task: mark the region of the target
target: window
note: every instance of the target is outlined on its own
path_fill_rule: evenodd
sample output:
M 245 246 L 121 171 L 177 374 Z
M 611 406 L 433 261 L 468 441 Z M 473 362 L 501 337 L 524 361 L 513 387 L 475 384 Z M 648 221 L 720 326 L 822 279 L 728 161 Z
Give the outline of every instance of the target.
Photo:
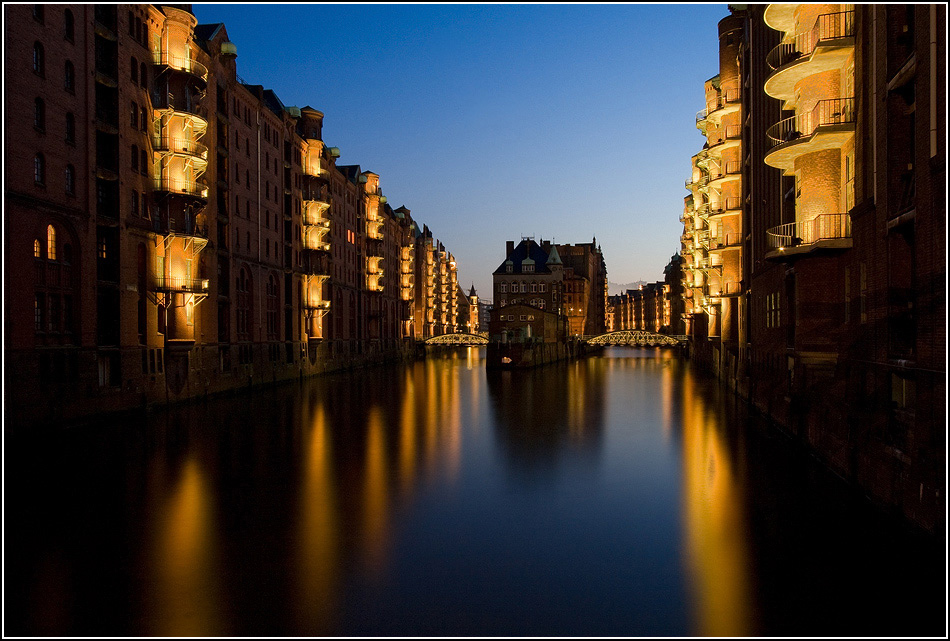
M 507 293 L 508 289 L 507 283 L 501 283 L 500 286 L 500 293 Z
M 75 93 L 75 69 L 73 63 L 68 60 L 65 62 L 64 75 L 64 86 L 65 90 L 71 93 Z
M 131 149 L 131 166 L 133 170 L 138 171 L 139 165 L 139 151 L 137 145 L 132 144 Z
M 133 11 L 128 11 L 128 21 L 129 35 L 134 38 L 136 36 L 135 29 L 135 22 L 134 15 Z
M 132 83 L 138 85 L 138 62 L 134 55 L 131 59 L 130 67 L 131 79 Z
M 45 103 L 43 99 L 39 98 L 35 98 L 34 105 L 34 128 L 38 131 L 45 132 Z
M 537 293 L 537 284 L 535 283 L 531 283 L 530 286 L 530 292 L 533 293 Z
M 130 208 L 133 215 L 138 215 L 139 199 L 139 195 L 137 191 L 133 190 L 131 193 L 131 204 Z
M 141 131 L 147 131 L 147 123 L 148 125 L 146 108 L 143 106 L 140 110 L 140 115 Z
M 132 127 L 137 129 L 138 125 L 139 109 L 137 103 L 133 101 L 131 104 L 130 115 L 130 123 Z
M 33 72 L 41 77 L 45 77 L 45 55 L 43 45 L 35 41 L 33 49 Z
M 64 39 L 72 43 L 74 40 L 74 27 L 75 23 L 73 13 L 67 8 L 64 13 Z
M 66 194 L 71 195 L 75 195 L 75 170 L 73 165 L 68 164 L 65 169 L 65 188 Z
M 37 185 L 45 185 L 45 178 L 46 174 L 45 159 L 42 153 L 37 153 L 34 159 L 34 180 Z
M 37 4 L 33 6 L 33 19 L 41 24 L 45 24 L 45 9 L 43 4 Z
M 527 320 L 527 316 L 523 314 L 519 317 L 520 322 L 521 321 L 523 321 Z
M 267 297 L 266 306 L 267 304 L 267 332 L 269 340 L 277 340 L 279 337 L 278 333 L 279 325 L 279 286 L 277 281 L 272 275 L 268 281 L 267 289 L 266 293 Z
M 52 261 L 56 260 L 56 234 L 55 229 L 51 224 L 47 228 L 47 259 Z
M 141 168 L 141 172 L 147 176 L 148 171 L 147 152 L 144 148 L 140 152 Z
M 70 144 L 75 144 L 75 117 L 71 112 L 67 112 L 65 119 L 65 141 Z

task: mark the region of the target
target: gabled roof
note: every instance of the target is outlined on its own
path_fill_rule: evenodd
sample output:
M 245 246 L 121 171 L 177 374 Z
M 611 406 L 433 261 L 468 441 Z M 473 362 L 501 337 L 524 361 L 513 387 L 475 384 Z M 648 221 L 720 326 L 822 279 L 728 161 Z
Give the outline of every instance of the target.
M 551 272 L 547 267 L 549 255 L 532 239 L 523 239 L 506 258 L 506 260 L 492 273 L 497 275 L 514 274 L 522 274 L 522 264 L 530 265 L 535 264 L 535 270 L 527 273 L 543 274 Z M 507 267 L 510 262 L 512 269 L 510 273 L 507 269 Z

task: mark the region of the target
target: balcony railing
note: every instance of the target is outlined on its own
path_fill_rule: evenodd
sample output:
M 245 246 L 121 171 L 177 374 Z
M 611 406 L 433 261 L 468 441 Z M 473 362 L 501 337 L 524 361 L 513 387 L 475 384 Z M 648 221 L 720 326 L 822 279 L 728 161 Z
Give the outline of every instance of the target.
M 741 234 L 736 232 L 737 233 L 728 233 L 714 239 L 711 244 L 711 249 L 715 250 L 720 249 L 740 246 L 742 237 Z
M 710 148 L 728 141 L 737 140 L 741 139 L 741 126 L 737 124 L 732 125 L 728 125 L 718 138 L 709 139 L 709 144 Z
M 771 147 L 792 142 L 811 135 L 821 126 L 855 123 L 854 97 L 818 101 L 811 111 L 781 120 L 767 130 L 767 135 L 771 142 Z
M 154 277 L 154 284 L 156 289 L 162 291 L 202 292 L 207 291 L 209 286 L 209 279 L 198 279 L 182 277 L 175 277 L 160 275 Z
M 304 309 L 323 310 L 330 310 L 330 301 L 318 300 L 304 300 L 303 305 Z
M 725 108 L 725 107 L 741 103 L 741 91 L 738 89 L 731 89 L 718 95 L 716 101 L 707 103 L 706 116 L 710 116 L 715 112 Z
M 782 43 L 769 52 L 766 59 L 772 69 L 776 70 L 814 52 L 822 41 L 854 37 L 854 10 L 842 12 L 819 15 L 814 25 L 810 29 L 795 36 L 788 42 Z
M 164 219 L 160 217 L 156 217 L 152 219 L 152 228 L 155 233 L 165 235 L 171 234 L 182 236 L 193 236 L 203 238 L 208 238 L 208 226 L 197 224 L 193 218 L 175 219 Z
M 845 239 L 851 237 L 851 222 L 849 214 L 822 214 L 810 220 L 784 224 L 767 231 L 769 249 L 783 249 L 813 244 L 823 240 Z
M 208 187 L 201 183 L 194 181 L 184 179 L 168 178 L 162 178 L 154 179 L 154 190 L 187 195 L 207 199 L 208 195 Z
M 208 70 L 204 65 L 197 61 L 192 59 L 173 55 L 163 52 L 154 52 L 153 59 L 154 64 L 166 66 L 189 73 L 197 77 L 206 82 L 208 78 Z
M 203 159 L 207 159 L 208 155 L 208 147 L 201 143 L 185 138 L 171 137 L 153 137 L 153 148 L 158 151 L 166 151 L 193 156 Z
M 712 181 L 718 180 L 729 176 L 733 176 L 741 174 L 741 161 L 729 161 L 717 171 L 711 171 L 709 175 L 709 180 Z

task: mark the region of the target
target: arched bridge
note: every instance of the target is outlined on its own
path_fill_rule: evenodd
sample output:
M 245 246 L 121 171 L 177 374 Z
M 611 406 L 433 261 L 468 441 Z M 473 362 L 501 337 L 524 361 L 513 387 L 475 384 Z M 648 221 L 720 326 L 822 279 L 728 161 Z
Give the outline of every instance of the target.
M 489 342 L 487 336 L 465 333 L 451 333 L 428 338 L 423 343 L 427 345 L 457 345 L 461 346 L 476 345 L 485 345 Z
M 583 337 L 584 341 L 591 345 L 618 345 L 641 346 L 675 346 L 686 342 L 687 336 L 678 336 L 664 335 L 638 330 L 620 330 L 596 336 Z

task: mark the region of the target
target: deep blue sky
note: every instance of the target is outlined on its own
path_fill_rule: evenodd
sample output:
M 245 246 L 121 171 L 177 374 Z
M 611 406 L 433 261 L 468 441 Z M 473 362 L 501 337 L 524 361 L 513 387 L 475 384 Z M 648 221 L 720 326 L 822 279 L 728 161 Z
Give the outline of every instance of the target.
M 472 282 L 485 299 L 491 296 L 491 273 L 504 259 L 505 241 L 531 236 L 569 243 L 597 241 L 603 248 L 610 282 L 661 281 L 663 268 L 679 247 L 685 181 L 690 175 L 690 159 L 705 141 L 695 127 L 695 113 L 704 107 L 703 82 L 718 71 L 717 21 L 729 14 L 725 4 L 634 5 L 608 4 L 550 5 L 196 4 L 192 8 L 201 23 L 223 22 L 238 51 L 238 73 L 248 82 L 273 89 L 286 106 L 311 106 L 325 113 L 324 141 L 341 149 L 340 164 L 357 164 L 380 175 L 380 186 L 394 208 L 404 204 L 454 254 L 459 264 L 459 281 L 467 291 Z

